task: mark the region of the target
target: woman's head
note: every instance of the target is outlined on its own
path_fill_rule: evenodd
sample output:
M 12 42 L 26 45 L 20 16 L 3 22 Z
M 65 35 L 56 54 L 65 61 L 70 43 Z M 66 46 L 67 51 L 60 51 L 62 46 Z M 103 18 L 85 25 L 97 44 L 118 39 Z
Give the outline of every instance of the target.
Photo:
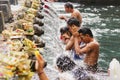
M 62 27 L 60 30 L 61 36 L 61 40 L 66 44 L 69 40 L 72 35 L 71 32 L 70 32 L 68 27 Z
M 56 61 L 56 65 L 59 70 L 63 72 L 72 70 L 75 66 L 76 64 L 67 56 L 63 56 L 63 55 L 59 57 L 58 57 Z
M 69 31 L 69 29 L 66 25 L 65 27 L 60 28 L 60 31 L 61 35 Z

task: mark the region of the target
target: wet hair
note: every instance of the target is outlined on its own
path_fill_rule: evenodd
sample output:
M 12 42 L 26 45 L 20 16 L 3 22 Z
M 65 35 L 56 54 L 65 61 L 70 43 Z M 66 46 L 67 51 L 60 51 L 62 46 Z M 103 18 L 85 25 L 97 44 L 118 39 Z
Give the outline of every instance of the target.
M 60 31 L 61 35 L 65 34 L 66 33 L 70 36 L 72 36 L 72 33 L 70 32 L 68 27 L 67 26 L 65 27 L 60 28 Z
M 78 68 L 73 71 L 73 75 L 76 80 L 91 80 L 90 77 L 89 77 L 87 72 L 82 68 Z
M 73 60 L 71 60 L 68 56 L 62 55 L 58 57 L 56 61 L 56 64 L 57 66 L 62 72 L 71 71 L 75 80 L 94 80 L 92 79 L 91 79 L 90 75 L 89 77 L 87 70 L 86 72 L 84 68 L 79 66 L 79 67 L 75 64 Z M 58 78 L 58 80 L 59 80 L 59 79 Z
M 78 32 L 83 34 L 84 35 L 88 34 L 89 36 L 93 38 L 93 35 L 91 30 L 89 29 L 91 28 L 84 27 L 80 29 L 79 28 Z
M 56 64 L 59 69 L 63 72 L 72 70 L 76 65 L 68 56 L 63 56 L 63 55 L 59 57 L 58 57 L 56 61 Z
M 69 25 L 70 26 L 74 25 L 78 27 L 80 27 L 80 23 L 81 24 L 78 19 L 77 19 L 73 17 L 71 18 L 67 21 L 68 26 Z
M 68 8 L 74 9 L 73 8 L 73 7 L 72 3 L 68 2 L 64 5 L 64 6 Z

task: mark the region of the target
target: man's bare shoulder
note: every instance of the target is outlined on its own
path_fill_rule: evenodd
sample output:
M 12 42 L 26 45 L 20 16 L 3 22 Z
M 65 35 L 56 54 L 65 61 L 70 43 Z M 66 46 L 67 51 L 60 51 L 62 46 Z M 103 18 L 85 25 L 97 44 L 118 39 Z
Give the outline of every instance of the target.
M 76 9 L 75 9 L 73 13 L 80 14 L 80 11 Z
M 73 15 L 76 19 L 80 14 L 79 12 L 75 10 L 71 15 L 72 17 Z
M 89 45 L 87 46 L 92 47 L 99 47 L 99 43 L 97 41 L 93 41 L 87 44 Z

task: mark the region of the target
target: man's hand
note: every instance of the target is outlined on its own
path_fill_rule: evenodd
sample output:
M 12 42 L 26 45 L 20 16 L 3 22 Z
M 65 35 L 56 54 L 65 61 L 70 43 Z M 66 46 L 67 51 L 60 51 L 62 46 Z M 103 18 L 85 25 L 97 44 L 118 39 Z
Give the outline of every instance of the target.
M 49 80 L 43 69 L 45 66 L 45 62 L 41 55 L 40 56 L 39 55 L 40 59 L 37 59 L 35 67 L 38 73 L 39 79 L 42 80 Z
M 80 47 L 79 44 L 79 37 L 74 37 L 74 39 L 75 43 L 74 41 L 75 45 L 74 43 L 76 54 L 80 55 L 79 54 Z M 81 40 L 81 39 L 80 38 L 80 40 Z
M 77 55 L 79 55 L 79 51 L 80 47 L 76 47 L 75 50 Z
M 43 71 L 43 69 L 45 66 L 45 61 L 40 53 L 37 54 L 39 55 L 36 55 L 37 60 L 36 63 L 35 67 L 38 72 Z
M 67 21 L 67 18 L 64 16 L 59 16 L 60 19 Z
M 41 60 L 42 61 L 39 61 L 37 59 L 35 67 L 37 71 L 38 72 L 42 72 L 43 70 L 45 61 Z
M 73 35 L 73 37 L 80 37 L 80 36 L 78 32 L 74 32 Z

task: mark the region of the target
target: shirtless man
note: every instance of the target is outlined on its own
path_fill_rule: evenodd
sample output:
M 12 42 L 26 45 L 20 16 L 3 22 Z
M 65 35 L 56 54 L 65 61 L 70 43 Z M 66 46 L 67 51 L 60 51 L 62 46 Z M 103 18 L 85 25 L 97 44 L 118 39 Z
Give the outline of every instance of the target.
M 70 50 L 72 54 L 71 54 L 74 60 L 83 60 L 84 56 L 83 54 L 79 55 L 77 55 L 75 50 L 74 47 L 74 38 L 73 34 L 77 32 L 80 28 L 81 21 L 80 23 L 76 18 L 72 17 L 74 18 L 70 18 L 67 22 L 67 23 L 69 30 L 72 34 L 71 38 L 70 39 L 66 45 L 66 50 Z M 84 43 L 79 41 L 79 46 L 82 47 L 84 46 Z
M 73 34 L 79 30 L 80 28 L 80 24 L 81 24 L 77 19 L 73 17 L 74 18 L 70 18 L 67 22 L 67 25 L 69 29 L 69 30 L 72 34 L 72 35 L 69 41 L 66 46 L 66 50 L 71 50 L 73 48 L 74 44 L 74 38 Z
M 81 28 L 78 32 L 73 35 L 74 37 L 74 42 L 75 50 L 78 55 L 83 54 L 83 53 L 86 54 L 84 61 L 86 65 L 87 69 L 88 70 L 94 72 L 97 70 L 97 63 L 99 55 L 99 44 L 93 37 L 93 35 L 90 29 L 88 28 Z M 81 38 L 81 42 L 82 40 L 85 44 L 86 42 L 86 46 L 82 48 L 80 48 L 78 41 L 80 41 Z
M 65 7 L 65 11 L 68 13 L 71 13 L 71 17 L 73 17 L 79 20 L 79 22 L 82 22 L 82 17 L 80 13 L 77 9 L 74 9 L 72 4 L 69 2 L 68 2 L 63 6 Z M 66 21 L 69 20 L 64 16 L 60 16 L 60 19 L 62 19 Z

